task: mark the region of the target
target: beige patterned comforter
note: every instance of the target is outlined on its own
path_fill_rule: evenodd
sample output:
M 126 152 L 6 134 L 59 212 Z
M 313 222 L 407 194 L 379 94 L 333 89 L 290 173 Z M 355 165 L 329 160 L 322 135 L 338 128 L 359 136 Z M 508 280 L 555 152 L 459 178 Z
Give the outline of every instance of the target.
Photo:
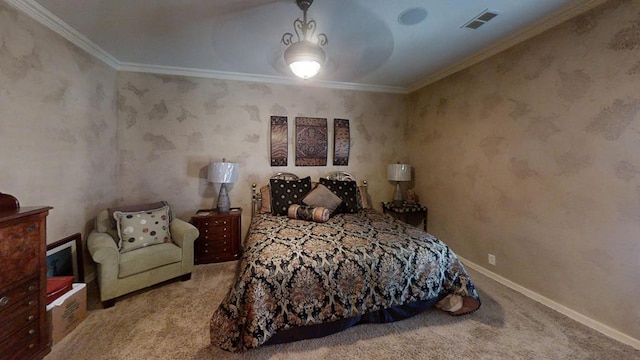
M 247 350 L 262 344 L 278 331 L 292 327 L 330 322 L 416 301 L 443 297 L 449 294 L 479 297 L 464 268 L 450 248 L 432 235 L 373 210 L 362 210 L 357 214 L 339 214 L 323 224 L 267 214 L 257 215 L 253 218 L 236 282 L 211 318 L 210 331 L 212 345 L 231 351 Z

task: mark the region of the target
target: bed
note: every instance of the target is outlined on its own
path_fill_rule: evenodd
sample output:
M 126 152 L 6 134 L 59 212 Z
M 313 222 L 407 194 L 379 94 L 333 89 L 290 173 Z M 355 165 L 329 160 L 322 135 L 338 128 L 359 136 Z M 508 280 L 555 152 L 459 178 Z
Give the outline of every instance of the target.
M 252 219 L 235 283 L 210 319 L 211 345 L 230 351 L 243 351 L 260 346 L 325 336 L 362 323 L 379 323 L 395 321 L 415 315 L 435 305 L 454 315 L 470 313 L 480 307 L 480 298 L 464 267 L 450 248 L 434 236 L 370 208 L 367 204 L 366 181 L 359 187 L 350 173 L 336 172 L 319 181 L 343 200 L 339 208 L 335 209 L 330 217 L 305 220 L 295 218 L 297 214 L 274 215 L 278 209 L 287 211 L 287 204 L 279 204 L 273 198 L 284 198 L 276 193 L 283 184 L 310 197 L 309 189 L 300 189 L 304 181 L 292 174 L 279 174 L 270 180 L 270 187 L 263 186 L 259 192 L 254 184 Z M 261 202 L 268 202 L 273 207 L 268 212 Z M 351 197 L 343 193 L 343 187 L 351 189 Z M 353 192 L 354 185 L 357 189 L 355 207 Z M 322 186 L 310 183 L 314 191 Z M 352 208 L 345 208 L 347 201 Z

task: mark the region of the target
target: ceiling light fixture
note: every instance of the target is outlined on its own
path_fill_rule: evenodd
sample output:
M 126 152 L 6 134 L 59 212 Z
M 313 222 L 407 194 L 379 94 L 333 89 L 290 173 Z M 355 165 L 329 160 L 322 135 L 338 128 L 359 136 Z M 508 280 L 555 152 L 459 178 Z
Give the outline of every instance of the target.
M 322 47 L 328 43 L 327 36 L 323 33 L 317 35 L 317 43 L 313 39 L 316 29 L 316 24 L 315 20 L 307 20 L 307 11 L 313 2 L 313 0 L 296 0 L 297 5 L 303 12 L 303 19 L 298 18 L 293 22 L 295 34 L 297 35 L 298 41 L 294 42 L 292 33 L 285 33 L 282 38 L 282 44 L 289 46 L 285 51 L 284 56 L 285 60 L 295 75 L 304 79 L 310 78 L 316 75 L 326 60 L 326 56 Z

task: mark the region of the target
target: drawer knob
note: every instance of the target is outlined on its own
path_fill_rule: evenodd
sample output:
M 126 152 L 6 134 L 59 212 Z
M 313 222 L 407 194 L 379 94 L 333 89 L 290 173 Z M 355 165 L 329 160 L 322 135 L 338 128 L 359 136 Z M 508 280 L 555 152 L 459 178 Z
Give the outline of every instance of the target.
M 10 298 L 6 296 L 0 299 L 0 306 L 4 306 L 9 302 Z
M 30 224 L 27 229 L 28 232 L 32 232 L 36 230 L 36 225 L 34 224 Z
M 35 305 L 36 301 L 35 303 L 35 300 L 31 300 L 28 302 L 28 306 L 32 306 Z
M 33 349 L 35 347 L 35 343 L 32 343 L 28 345 L 28 349 Z
M 29 329 L 28 334 L 31 335 L 35 334 L 35 329 Z
M 34 320 L 35 319 L 35 315 L 31 314 L 33 315 L 29 315 L 27 319 L 28 322 L 29 320 L 29 322 Z
M 36 288 L 36 286 L 35 285 L 31 285 L 28 287 L 28 291 L 31 292 L 35 290 Z

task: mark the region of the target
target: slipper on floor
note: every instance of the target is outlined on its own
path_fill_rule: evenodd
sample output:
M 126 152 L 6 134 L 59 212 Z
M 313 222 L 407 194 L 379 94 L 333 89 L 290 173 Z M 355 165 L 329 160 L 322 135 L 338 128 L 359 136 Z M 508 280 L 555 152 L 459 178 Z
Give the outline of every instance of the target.
M 463 296 L 462 299 L 463 303 L 461 307 L 457 310 L 448 313 L 454 316 L 459 316 L 468 314 L 473 312 L 477 310 L 480 306 L 481 305 L 480 301 L 472 297 L 468 296 Z

